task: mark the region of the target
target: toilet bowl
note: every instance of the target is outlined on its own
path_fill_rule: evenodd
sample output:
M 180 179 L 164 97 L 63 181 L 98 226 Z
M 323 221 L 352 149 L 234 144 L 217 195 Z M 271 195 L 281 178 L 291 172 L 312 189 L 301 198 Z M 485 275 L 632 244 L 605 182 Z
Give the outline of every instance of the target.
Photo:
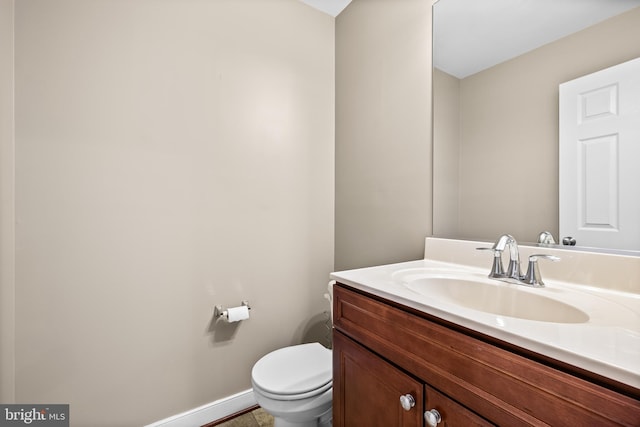
M 287 347 L 276 350 L 262 357 L 253 367 L 251 376 L 254 395 L 258 404 L 275 418 L 275 427 L 331 427 L 332 389 L 332 351 L 317 343 L 309 343 Z

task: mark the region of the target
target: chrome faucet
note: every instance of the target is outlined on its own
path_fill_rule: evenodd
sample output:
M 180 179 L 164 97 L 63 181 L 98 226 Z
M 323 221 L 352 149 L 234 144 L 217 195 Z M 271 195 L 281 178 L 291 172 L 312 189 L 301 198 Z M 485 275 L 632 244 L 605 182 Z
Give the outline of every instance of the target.
M 554 239 L 552 234 L 548 231 L 544 231 L 539 234 L 537 243 L 539 244 L 546 245 L 554 245 L 556 244 L 555 239 Z
M 529 256 L 529 260 L 527 272 L 524 276 L 521 272 L 519 251 L 517 242 L 515 238 L 508 234 L 503 234 L 495 243 L 492 248 L 476 248 L 480 250 L 491 250 L 494 254 L 492 269 L 488 276 L 495 279 L 502 280 L 507 282 L 535 287 L 543 287 L 544 285 L 540 273 L 537 261 L 541 258 L 550 260 L 555 262 L 561 259 L 555 256 L 542 254 L 537 254 Z M 502 263 L 502 254 L 508 247 L 510 258 L 508 267 L 505 273 Z
M 526 275 L 521 279 L 522 284 L 534 287 L 544 287 L 544 283 L 540 274 L 539 267 L 537 261 L 539 258 L 546 259 L 556 262 L 560 260 L 560 258 L 556 256 L 541 254 L 537 254 L 529 256 L 529 263 Z
M 507 246 L 509 249 L 510 259 L 506 275 L 506 277 L 520 280 L 522 276 L 520 265 L 519 251 L 517 243 L 514 237 L 508 234 L 504 234 L 497 240 L 492 249 L 495 251 L 503 252 Z

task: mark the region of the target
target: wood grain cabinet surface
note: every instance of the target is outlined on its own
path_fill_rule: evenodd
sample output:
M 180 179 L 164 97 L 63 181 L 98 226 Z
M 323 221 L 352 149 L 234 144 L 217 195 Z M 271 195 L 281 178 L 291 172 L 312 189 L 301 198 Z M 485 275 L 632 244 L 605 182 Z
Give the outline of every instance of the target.
M 334 288 L 334 382 L 333 427 L 358 427 L 429 426 L 424 420 L 424 412 L 434 409 L 443 417 L 438 426 L 460 427 L 477 426 L 640 426 L 640 390 L 597 383 L 568 371 L 565 366 L 535 360 L 523 351 L 498 345 L 487 337 L 470 333 L 427 315 L 338 283 Z M 415 405 L 406 411 L 402 406 L 399 397 L 410 395 Z

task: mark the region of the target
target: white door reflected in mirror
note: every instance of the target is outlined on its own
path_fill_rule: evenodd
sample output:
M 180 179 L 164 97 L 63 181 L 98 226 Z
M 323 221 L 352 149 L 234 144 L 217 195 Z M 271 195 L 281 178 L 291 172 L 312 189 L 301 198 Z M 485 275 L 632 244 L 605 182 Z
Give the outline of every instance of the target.
M 579 246 L 604 247 L 617 249 L 640 250 L 640 57 L 592 74 L 561 84 L 559 88 L 559 165 L 560 213 L 559 224 L 560 236 L 573 236 Z

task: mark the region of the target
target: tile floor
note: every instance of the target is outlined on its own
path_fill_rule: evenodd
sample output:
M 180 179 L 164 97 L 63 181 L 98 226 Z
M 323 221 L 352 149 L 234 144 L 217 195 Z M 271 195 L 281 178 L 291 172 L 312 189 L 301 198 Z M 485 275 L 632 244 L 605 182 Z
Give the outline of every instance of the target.
M 274 425 L 273 417 L 267 413 L 261 408 L 257 408 L 257 409 L 228 421 L 218 425 L 217 427 L 273 427 Z

